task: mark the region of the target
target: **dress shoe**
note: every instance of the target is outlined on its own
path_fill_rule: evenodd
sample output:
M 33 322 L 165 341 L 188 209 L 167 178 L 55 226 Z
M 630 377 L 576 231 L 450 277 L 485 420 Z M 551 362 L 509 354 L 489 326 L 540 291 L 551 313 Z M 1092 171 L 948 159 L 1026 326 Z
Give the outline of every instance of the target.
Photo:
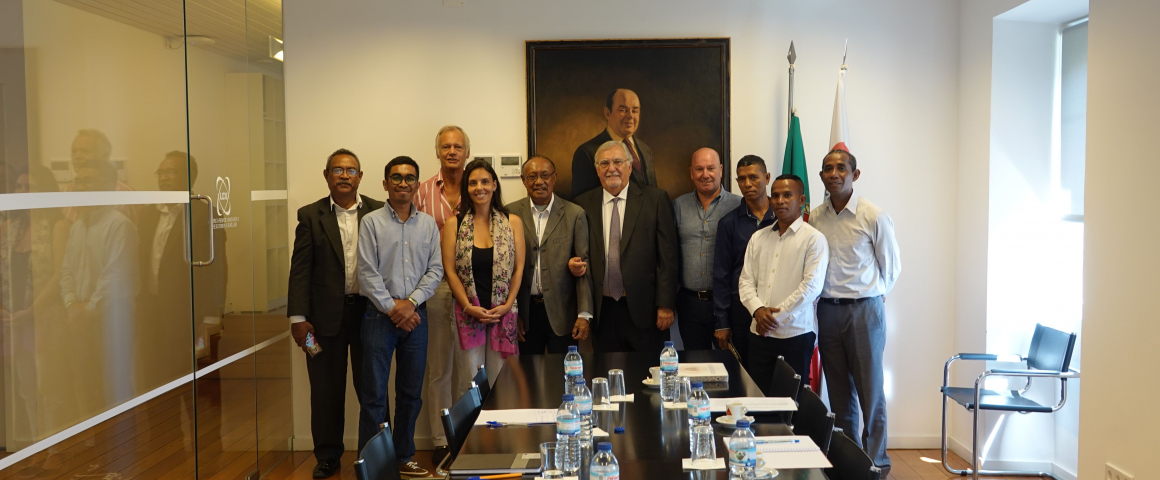
M 322 479 L 331 477 L 339 470 L 340 466 L 339 461 L 332 459 L 325 460 L 320 460 L 313 471 L 313 479 Z

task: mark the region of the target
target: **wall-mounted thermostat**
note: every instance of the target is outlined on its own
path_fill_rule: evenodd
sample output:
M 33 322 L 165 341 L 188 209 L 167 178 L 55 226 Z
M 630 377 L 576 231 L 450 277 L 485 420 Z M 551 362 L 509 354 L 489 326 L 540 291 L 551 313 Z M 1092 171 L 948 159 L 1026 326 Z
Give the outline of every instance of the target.
M 496 165 L 495 157 L 491 155 L 477 155 L 473 156 L 472 160 L 483 160 L 488 162 L 494 169 Z
M 506 154 L 499 157 L 500 162 L 497 169 L 500 177 L 505 178 L 521 177 L 522 156 L 517 154 Z

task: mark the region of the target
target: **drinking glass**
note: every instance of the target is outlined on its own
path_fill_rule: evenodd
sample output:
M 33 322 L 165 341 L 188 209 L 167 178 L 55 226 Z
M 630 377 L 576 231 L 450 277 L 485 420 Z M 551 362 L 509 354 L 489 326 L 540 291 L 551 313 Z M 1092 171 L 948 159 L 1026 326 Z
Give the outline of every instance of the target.
M 611 369 L 608 374 L 610 389 L 610 396 L 614 398 L 617 397 L 622 397 L 626 395 L 624 373 L 622 369 Z
M 540 444 L 540 450 L 542 463 L 541 466 L 541 475 L 543 479 L 564 479 L 564 472 L 558 468 L 556 458 L 557 446 L 557 442 L 546 442 Z
M 691 395 L 691 380 L 687 377 L 680 377 L 680 386 L 676 403 L 687 403 Z
M 716 461 L 715 442 L 714 432 L 711 426 L 701 425 L 692 428 L 692 445 L 691 456 L 692 464 L 697 467 L 703 467 L 710 466 Z
M 606 405 L 611 403 L 610 398 L 610 388 L 608 379 L 603 377 L 597 377 L 592 380 L 592 397 L 593 405 Z

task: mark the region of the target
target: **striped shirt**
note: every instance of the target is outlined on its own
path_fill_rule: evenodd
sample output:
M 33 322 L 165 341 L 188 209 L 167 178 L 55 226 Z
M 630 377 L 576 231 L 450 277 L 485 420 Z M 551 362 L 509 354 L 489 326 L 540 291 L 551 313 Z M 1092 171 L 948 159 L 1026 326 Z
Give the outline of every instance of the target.
M 435 176 L 421 183 L 414 202 L 418 210 L 431 216 L 435 219 L 438 228 L 441 233 L 446 219 L 455 215 L 458 204 L 451 206 L 443 194 L 443 187 L 444 183 L 441 168 Z

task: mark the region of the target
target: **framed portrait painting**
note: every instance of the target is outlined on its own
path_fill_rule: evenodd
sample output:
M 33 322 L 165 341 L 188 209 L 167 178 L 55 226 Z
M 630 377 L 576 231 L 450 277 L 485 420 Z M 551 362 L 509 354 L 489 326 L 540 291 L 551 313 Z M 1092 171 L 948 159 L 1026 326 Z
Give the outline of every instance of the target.
M 535 41 L 526 42 L 528 154 L 549 157 L 557 167 L 556 193 L 569 199 L 599 185 L 592 162 L 596 147 L 609 140 L 620 140 L 630 147 L 634 163 L 633 180 L 666 189 L 671 199 L 693 190 L 689 169 L 692 152 L 704 147 L 716 149 L 724 163 L 722 186 L 730 190 L 729 109 L 729 38 L 678 39 Z

